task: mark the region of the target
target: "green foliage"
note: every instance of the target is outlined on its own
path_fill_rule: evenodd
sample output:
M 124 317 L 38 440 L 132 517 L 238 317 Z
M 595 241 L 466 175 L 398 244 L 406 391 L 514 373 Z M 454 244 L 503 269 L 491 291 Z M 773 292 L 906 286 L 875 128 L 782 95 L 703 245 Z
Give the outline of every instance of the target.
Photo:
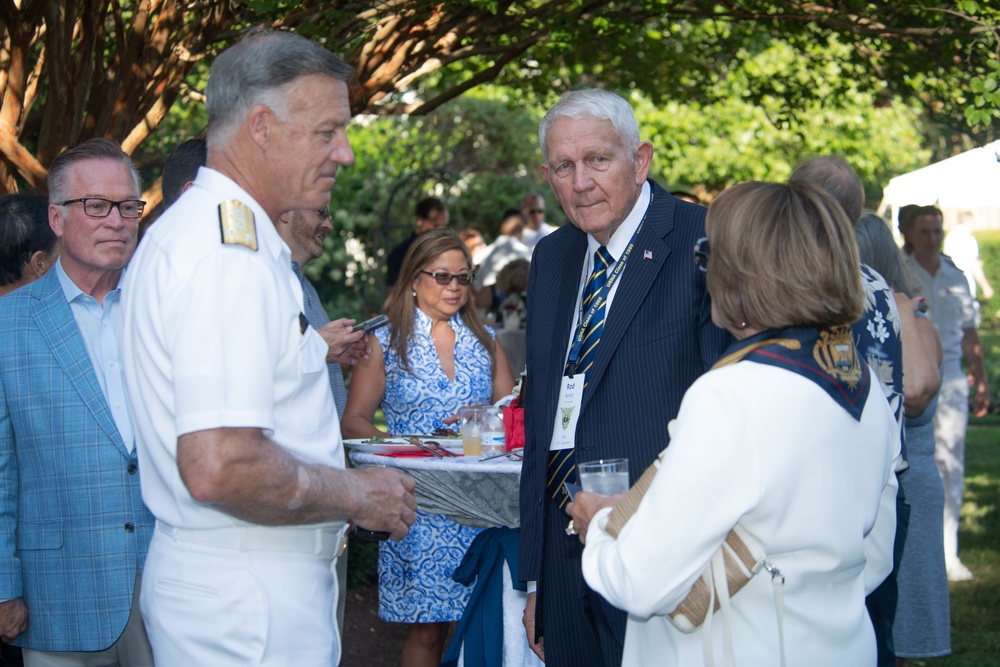
M 307 266 L 306 273 L 313 279 L 332 317 L 363 317 L 379 311 L 385 297 L 383 260 L 391 249 L 410 234 L 415 221 L 414 204 L 425 196 L 438 196 L 448 205 L 452 229 L 476 228 L 490 241 L 496 234 L 504 209 L 518 206 L 521 195 L 530 190 L 550 194 L 538 168 L 541 158 L 537 146 L 538 113 L 519 106 L 506 90 L 488 87 L 447 104 L 426 116 L 361 117 L 348 128 L 355 155 L 355 164 L 340 171 L 332 195 L 334 232 L 327 237 L 324 255 Z M 551 221 L 560 222 L 558 207 L 553 199 L 548 206 Z
M 635 93 L 632 97 L 642 130 L 654 146 L 653 174 L 667 187 L 703 189 L 709 197 L 728 186 L 746 180 L 786 180 L 797 162 L 818 154 L 840 154 L 854 166 L 865 185 L 867 198 L 874 203 L 881 199 L 881 187 L 890 177 L 925 165 L 930 153 L 921 147 L 920 109 L 895 100 L 879 103 L 874 95 L 850 84 L 839 63 L 839 56 L 851 48 L 832 41 L 829 47 L 808 55 L 797 52 L 784 42 L 772 42 L 747 61 L 743 70 L 718 83 L 717 100 L 703 104 L 669 101 L 659 107 Z M 823 100 L 800 100 L 801 106 L 793 116 L 782 112 L 783 96 L 789 92 L 782 81 L 793 81 L 816 90 Z M 761 81 L 770 81 L 771 91 L 765 93 Z
M 596 84 L 621 91 L 640 91 L 657 106 L 673 103 L 707 107 L 733 98 L 731 78 L 741 79 L 738 98 L 766 110 L 770 122 L 788 130 L 815 108 L 860 91 L 867 92 L 879 107 L 898 98 L 917 103 L 912 108 L 934 127 L 935 151 L 943 159 L 958 144 L 966 146 L 991 140 L 999 126 L 990 108 L 975 111 L 977 124 L 971 124 L 963 114 L 972 113 L 971 80 L 984 77 L 983 103 L 989 105 L 988 79 L 997 74 L 989 65 L 997 62 L 997 10 L 986 3 L 943 3 L 922 0 L 906 3 L 806 3 L 778 1 L 708 4 L 649 0 L 635 3 L 609 3 L 601 8 L 601 19 L 587 22 L 567 16 L 563 26 L 553 21 L 548 37 L 527 51 L 517 67 L 507 66 L 497 82 L 518 87 L 540 103 L 565 90 Z M 758 57 L 779 43 L 795 52 L 803 64 L 795 68 L 763 66 Z M 600 30 L 600 48 L 578 35 Z
M 979 244 L 984 273 L 992 285 L 1000 285 L 1000 230 L 983 230 L 973 233 Z M 980 292 L 979 298 L 984 326 L 994 328 L 1000 326 L 1000 296 L 995 295 L 991 300 L 985 300 Z M 1000 354 L 996 360 L 1000 365 Z
M 980 341 L 984 359 L 984 367 L 990 392 L 990 407 L 991 413 L 996 414 L 1000 413 L 1000 338 L 995 327 L 986 322 L 984 317 L 985 326 L 980 328 L 979 333 Z
M 969 16 L 971 21 L 977 22 L 981 30 L 969 47 L 970 51 L 980 52 L 986 67 L 976 67 L 969 85 L 972 96 L 964 110 L 965 118 L 971 127 L 986 126 L 1000 118 L 1000 11 L 981 5 L 973 0 L 963 0 L 957 3 L 958 8 Z
M 990 70 L 980 76 L 976 76 L 971 80 L 970 89 L 974 94 L 973 101 L 965 110 L 965 116 L 968 123 L 972 126 L 988 124 L 993 118 L 1000 118 L 1000 70 L 1000 62 L 991 59 L 988 63 Z
M 980 291 L 979 298 L 982 320 L 979 336 L 984 359 L 984 367 L 990 391 L 991 413 L 1000 414 L 1000 296 L 996 295 L 987 301 Z M 992 285 L 1000 283 L 1000 230 L 982 230 L 974 233 L 980 248 L 980 255 L 983 262 L 983 270 Z
M 207 124 L 207 112 L 203 103 L 200 91 L 204 91 L 208 76 L 208 65 L 203 61 L 197 64 L 187 78 L 178 101 L 151 136 L 139 146 L 132 156 L 141 172 L 144 185 L 148 186 L 161 175 L 163 163 L 176 146 L 189 139 L 203 137 Z

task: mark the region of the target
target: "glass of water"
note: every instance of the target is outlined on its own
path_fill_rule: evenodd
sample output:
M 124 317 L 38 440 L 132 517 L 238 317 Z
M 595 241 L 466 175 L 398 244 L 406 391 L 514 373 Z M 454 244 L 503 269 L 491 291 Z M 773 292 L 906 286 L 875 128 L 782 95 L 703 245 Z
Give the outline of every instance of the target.
M 628 460 L 624 458 L 617 459 L 605 459 L 581 463 L 576 466 L 581 485 L 584 491 L 604 496 L 609 496 L 627 492 L 629 488 Z

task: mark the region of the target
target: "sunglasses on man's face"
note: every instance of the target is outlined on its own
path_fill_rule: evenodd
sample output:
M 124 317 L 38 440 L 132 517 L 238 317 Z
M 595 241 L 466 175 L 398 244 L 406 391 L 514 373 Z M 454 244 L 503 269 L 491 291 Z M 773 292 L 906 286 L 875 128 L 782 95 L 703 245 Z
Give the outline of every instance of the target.
M 710 247 L 707 237 L 702 237 L 697 240 L 694 246 L 694 260 L 696 264 L 702 272 L 706 272 L 710 253 Z
M 434 272 L 422 271 L 420 272 L 432 277 L 438 285 L 448 285 L 455 279 L 460 286 L 467 286 L 472 283 L 475 277 L 475 273 L 471 272 L 457 274 L 453 274 L 445 272 Z

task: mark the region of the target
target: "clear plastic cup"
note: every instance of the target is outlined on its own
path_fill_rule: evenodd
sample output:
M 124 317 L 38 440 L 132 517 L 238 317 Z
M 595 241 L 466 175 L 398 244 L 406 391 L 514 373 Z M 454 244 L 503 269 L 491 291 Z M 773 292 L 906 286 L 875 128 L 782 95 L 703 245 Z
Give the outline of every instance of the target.
M 482 417 L 483 411 L 481 407 L 468 406 L 461 408 L 459 412 L 462 438 L 463 454 L 467 456 L 481 456 L 482 452 L 481 445 L 481 433 Z
M 577 465 L 577 470 L 582 490 L 604 496 L 609 496 L 627 492 L 629 488 L 628 459 L 621 458 L 619 459 L 608 459 L 584 462 Z

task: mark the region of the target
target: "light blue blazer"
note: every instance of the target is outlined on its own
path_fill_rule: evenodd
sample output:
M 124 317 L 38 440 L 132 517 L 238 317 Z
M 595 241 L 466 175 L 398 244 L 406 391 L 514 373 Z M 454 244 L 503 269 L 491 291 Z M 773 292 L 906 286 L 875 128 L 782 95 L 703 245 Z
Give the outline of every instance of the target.
M 15 641 L 17 645 L 43 651 L 91 651 L 107 649 L 122 634 L 129 616 L 137 570 L 144 562 L 155 521 L 142 502 L 136 453 L 127 451 L 100 387 L 82 337 L 54 271 L 49 271 L 39 280 L 0 298 L 0 600 L 22 597 L 29 611 L 28 630 Z

